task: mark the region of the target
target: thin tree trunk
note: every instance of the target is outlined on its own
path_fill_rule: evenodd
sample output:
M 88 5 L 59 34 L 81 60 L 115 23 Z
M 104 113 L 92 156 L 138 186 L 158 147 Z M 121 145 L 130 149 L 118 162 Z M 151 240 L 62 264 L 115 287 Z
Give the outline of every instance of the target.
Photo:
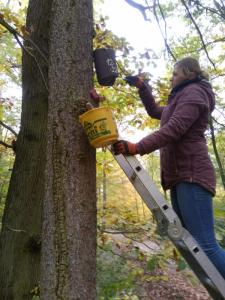
M 96 167 L 95 150 L 90 146 L 78 120 L 79 116 L 84 110 L 85 104 L 88 100 L 90 90 L 92 86 L 92 39 L 93 35 L 92 0 L 72 1 L 53 0 L 50 46 L 50 58 L 49 81 L 50 94 L 49 101 L 47 157 L 46 176 L 46 195 L 44 201 L 43 230 L 41 296 L 41 300 L 72 299 L 89 300 L 96 299 L 95 283 L 96 269 Z
M 139 210 L 138 201 L 137 194 L 135 191 L 135 200 L 136 208 L 136 212 L 138 217 L 138 221 L 140 221 L 140 217 Z
M 225 173 L 221 162 L 217 148 L 215 135 L 214 131 L 213 120 L 211 116 L 210 118 L 210 122 L 209 122 L 211 134 L 211 139 L 213 147 L 213 148 L 215 155 L 219 170 L 219 172 L 224 189 L 225 189 Z
M 16 158 L 12 174 L 3 217 L 3 221 L 0 244 L 0 300 L 31 299 L 33 296 L 31 291 L 38 287 L 40 266 L 41 230 L 41 221 L 45 162 L 47 117 L 47 105 L 48 93 L 44 84 L 38 67 L 34 59 L 25 51 L 23 51 L 22 72 L 22 89 L 23 87 L 22 104 L 21 128 L 16 145 Z M 51 6 L 51 1 L 30 0 L 27 18 L 27 28 L 32 33 L 30 37 L 48 58 L 48 31 L 49 17 Z M 29 42 L 25 43 L 36 58 L 42 70 L 42 74 L 47 80 L 48 72 L 48 67 L 42 58 Z
M 104 230 L 106 223 L 106 215 L 107 197 L 107 185 L 106 168 L 106 149 L 103 149 L 103 161 L 102 172 L 103 176 L 102 181 L 102 186 L 103 190 L 102 194 L 102 212 L 103 210 L 102 219 L 102 226 L 103 230 Z

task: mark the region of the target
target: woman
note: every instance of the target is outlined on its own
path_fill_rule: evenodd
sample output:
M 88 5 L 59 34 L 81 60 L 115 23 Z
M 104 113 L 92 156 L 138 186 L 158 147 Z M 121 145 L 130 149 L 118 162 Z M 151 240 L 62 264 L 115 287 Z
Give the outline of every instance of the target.
M 214 169 L 208 154 L 208 150 L 204 133 L 207 128 L 210 115 L 214 108 L 215 104 L 215 98 L 211 86 L 207 80 L 208 78 L 207 74 L 202 71 L 197 60 L 191 57 L 187 57 L 175 63 L 171 81 L 172 85 L 172 89 L 166 106 L 159 106 L 155 103 L 151 87 L 136 76 L 129 76 L 125 79 L 129 84 L 139 88 L 139 94 L 147 112 L 152 117 L 161 120 L 161 128 L 157 131 L 147 136 L 135 144 L 125 141 L 118 141 L 114 146 L 114 150 L 115 154 L 120 154 L 133 155 L 138 154 L 143 155 L 151 152 L 160 148 L 161 180 L 164 190 L 170 189 L 172 205 L 183 225 L 197 241 L 225 279 L 225 252 L 218 244 L 215 238 L 213 217 L 212 198 L 215 194 L 215 190 L 216 182 Z

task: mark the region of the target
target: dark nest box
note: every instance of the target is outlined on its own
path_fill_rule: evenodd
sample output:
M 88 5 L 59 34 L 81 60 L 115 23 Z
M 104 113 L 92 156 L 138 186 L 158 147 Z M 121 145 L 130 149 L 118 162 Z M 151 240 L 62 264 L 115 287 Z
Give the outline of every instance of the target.
M 115 53 L 114 49 L 108 48 L 99 48 L 101 49 L 96 49 L 94 52 L 94 61 L 97 77 L 97 79 L 100 85 L 105 86 L 113 86 L 114 83 L 118 75 L 117 65 L 115 57 Z

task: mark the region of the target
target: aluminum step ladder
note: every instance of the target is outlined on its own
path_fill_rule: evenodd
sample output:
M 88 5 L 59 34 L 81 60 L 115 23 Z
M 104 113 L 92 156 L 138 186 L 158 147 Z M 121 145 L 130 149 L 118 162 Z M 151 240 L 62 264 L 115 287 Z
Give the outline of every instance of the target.
M 178 217 L 174 211 L 169 205 L 150 178 L 148 174 L 135 156 L 114 155 L 113 151 L 108 147 L 117 162 L 141 197 L 153 214 L 156 220 L 160 230 L 160 232 L 167 234 L 170 239 L 187 262 L 193 271 L 207 290 L 211 297 L 216 300 L 220 300 L 225 299 L 225 281 L 223 278 L 192 236 L 182 225 Z

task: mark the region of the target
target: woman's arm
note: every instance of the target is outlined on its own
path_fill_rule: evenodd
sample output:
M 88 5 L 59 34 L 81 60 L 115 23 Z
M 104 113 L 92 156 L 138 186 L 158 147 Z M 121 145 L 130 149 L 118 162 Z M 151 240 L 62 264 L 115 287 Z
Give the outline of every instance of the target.
M 173 113 L 173 114 L 167 123 L 157 131 L 149 135 L 144 138 L 138 143 L 136 145 L 138 153 L 142 155 L 163 147 L 180 139 L 189 129 L 198 118 L 203 110 L 208 109 L 206 102 L 204 93 L 199 89 L 197 88 L 191 92 L 188 89 L 179 100 Z
M 151 116 L 152 118 L 159 119 L 160 121 L 162 113 L 165 106 L 160 106 L 156 103 L 153 95 L 152 94 L 152 88 L 146 83 L 144 83 L 142 87 L 139 90 L 139 94 L 143 104 L 149 116 Z

